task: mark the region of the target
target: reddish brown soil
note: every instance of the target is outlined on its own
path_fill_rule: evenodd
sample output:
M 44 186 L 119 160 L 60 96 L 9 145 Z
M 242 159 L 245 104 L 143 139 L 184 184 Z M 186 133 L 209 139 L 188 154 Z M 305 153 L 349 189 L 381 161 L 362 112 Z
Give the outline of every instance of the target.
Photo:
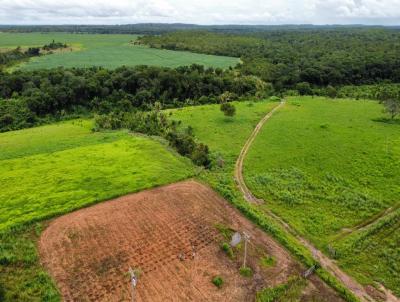
M 129 267 L 140 268 L 141 274 L 135 295 L 135 301 L 253 301 L 255 292 L 266 286 L 272 286 L 285 282 L 289 276 L 301 273 L 304 269 L 297 264 L 286 251 L 271 238 L 243 217 L 224 200 L 209 188 L 194 181 L 188 181 L 132 194 L 63 216 L 52 221 L 42 235 L 39 243 L 42 262 L 54 278 L 65 301 L 130 301 L 131 293 L 128 271 Z M 238 272 L 242 259 L 243 249 L 237 250 L 235 259 L 229 259 L 221 250 L 220 245 L 224 240 L 222 235 L 215 226 L 218 222 L 235 230 L 246 230 L 251 236 L 251 243 L 249 247 L 249 265 L 255 273 L 251 278 L 242 277 Z M 341 301 L 334 292 L 313 276 L 304 294 L 303 301 Z M 276 260 L 276 265 L 268 268 L 260 268 L 258 259 L 263 255 L 273 256 Z M 211 282 L 211 278 L 217 275 L 223 276 L 224 286 L 218 290 Z M 180 254 L 186 255 L 184 260 L 179 259 Z M 193 246 L 196 252 L 193 258 Z

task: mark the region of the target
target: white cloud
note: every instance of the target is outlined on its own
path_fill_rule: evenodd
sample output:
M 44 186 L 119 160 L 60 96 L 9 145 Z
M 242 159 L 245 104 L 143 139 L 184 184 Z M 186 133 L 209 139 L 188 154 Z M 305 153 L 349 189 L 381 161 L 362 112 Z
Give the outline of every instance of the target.
M 180 0 L 72 0 L 66 1 L 44 0 L 0 0 L 0 24 L 85 24 L 104 24 L 150 22 L 178 22 L 208 24 L 290 24 L 300 23 L 331 24 L 335 23 L 348 24 L 354 23 L 375 24 L 400 24 L 400 0 L 280 0 L 204 0 L 200 1 Z

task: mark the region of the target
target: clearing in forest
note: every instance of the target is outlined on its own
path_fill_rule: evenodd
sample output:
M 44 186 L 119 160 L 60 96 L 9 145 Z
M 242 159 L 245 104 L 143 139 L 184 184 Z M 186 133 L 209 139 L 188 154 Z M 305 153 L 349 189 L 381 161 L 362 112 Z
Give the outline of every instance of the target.
M 65 301 L 126 301 L 130 299 L 131 291 L 128 272 L 129 266 L 141 272 L 134 301 L 251 301 L 259 290 L 286 282 L 290 276 L 298 276 L 303 270 L 280 245 L 245 219 L 225 201 L 209 188 L 194 181 L 187 181 L 129 195 L 68 214 L 52 221 L 42 234 L 39 245 L 41 260 L 55 280 Z M 243 257 L 243 243 L 233 249 L 231 257 L 221 249 L 221 244 L 229 240 L 234 231 L 246 231 L 251 237 L 248 247 L 248 266 L 252 268 L 253 273 L 252 277 L 244 277 L 239 272 Z M 304 300 L 310 301 L 314 298 L 322 298 L 326 301 L 340 301 L 336 294 L 318 279 L 312 276 L 311 282 L 305 284 L 299 289 Z M 216 276 L 220 276 L 224 282 L 219 290 L 211 281 Z

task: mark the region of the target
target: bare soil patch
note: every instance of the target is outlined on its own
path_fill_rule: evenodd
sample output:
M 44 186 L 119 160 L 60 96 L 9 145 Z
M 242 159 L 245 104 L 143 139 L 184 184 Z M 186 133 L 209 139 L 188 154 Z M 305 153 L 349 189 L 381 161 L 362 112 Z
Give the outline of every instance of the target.
M 52 221 L 42 235 L 39 244 L 40 253 L 42 262 L 54 278 L 65 301 L 131 301 L 130 281 L 128 273 L 129 267 L 141 269 L 141 274 L 136 290 L 135 301 L 253 301 L 256 291 L 264 287 L 274 286 L 285 282 L 290 276 L 299 274 L 305 270 L 278 244 L 270 237 L 244 218 L 222 198 L 209 188 L 194 181 L 187 181 L 125 196 L 68 214 Z M 254 274 L 249 278 L 241 276 L 238 271 L 243 259 L 243 247 L 236 249 L 234 259 L 229 258 L 221 249 L 221 243 L 226 240 L 217 225 L 222 225 L 234 230 L 247 232 L 251 236 L 248 264 L 253 270 Z M 342 301 L 334 292 L 314 276 L 304 293 L 303 301 Z M 220 290 L 210 282 L 216 274 L 224 279 L 224 284 Z M 273 257 L 276 263 L 267 267 L 260 265 L 260 257 Z

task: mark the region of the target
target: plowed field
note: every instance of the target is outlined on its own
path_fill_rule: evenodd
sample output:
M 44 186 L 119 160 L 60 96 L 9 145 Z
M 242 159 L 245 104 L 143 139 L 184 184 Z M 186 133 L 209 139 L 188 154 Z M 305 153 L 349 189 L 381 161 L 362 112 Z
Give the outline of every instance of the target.
M 135 294 L 135 301 L 253 301 L 256 292 L 264 287 L 277 285 L 286 281 L 290 276 L 299 274 L 304 270 L 272 239 L 243 217 L 224 200 L 209 188 L 194 181 L 183 182 L 125 196 L 68 214 L 52 221 L 42 235 L 40 242 L 40 252 L 42 261 L 55 280 L 65 301 L 129 301 L 131 297 L 130 279 L 128 272 L 130 266 L 141 271 Z M 253 269 L 254 275 L 249 278 L 241 276 L 238 271 L 243 259 L 243 247 L 235 250 L 235 255 L 232 260 L 221 249 L 221 243 L 225 241 L 220 225 L 236 231 L 245 231 L 250 234 L 248 265 Z M 335 294 L 314 276 L 305 290 L 303 300 L 310 300 L 317 297 L 327 301 L 341 301 Z M 259 265 L 261 256 L 275 258 L 275 264 L 267 268 Z M 210 282 L 216 274 L 224 278 L 224 284 L 220 290 Z

